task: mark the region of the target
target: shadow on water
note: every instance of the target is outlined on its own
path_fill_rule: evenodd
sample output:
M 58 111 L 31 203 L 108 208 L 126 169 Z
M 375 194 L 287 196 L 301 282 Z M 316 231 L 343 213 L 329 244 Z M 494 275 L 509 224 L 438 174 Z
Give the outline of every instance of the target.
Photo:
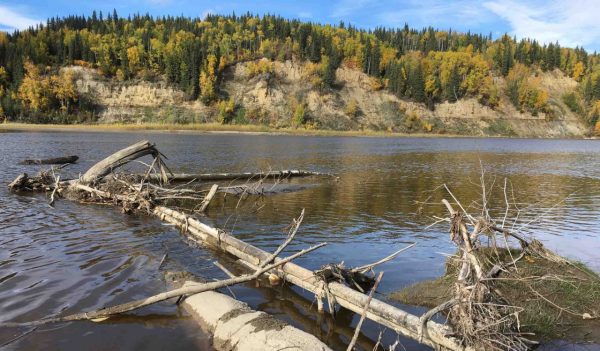
M 443 273 L 444 255 L 454 250 L 444 225 L 423 229 L 433 222 L 432 216 L 441 215 L 441 192 L 434 193 L 418 214 L 417 201 L 425 201 L 441 183 L 447 183 L 466 206 L 479 200 L 480 161 L 497 183 L 506 177 L 513 186 L 521 224 L 544 216 L 524 229 L 559 253 L 584 262 L 600 272 L 600 205 L 600 141 L 477 139 L 404 139 L 223 135 L 160 133 L 3 133 L 0 139 L 0 183 L 5 184 L 24 171 L 34 173 L 38 167 L 16 165 L 21 159 L 77 154 L 81 160 L 68 171 L 75 176 L 109 153 L 142 138 L 150 138 L 169 158 L 168 163 L 176 172 L 207 172 L 302 168 L 339 174 L 338 181 L 292 180 L 289 185 L 316 184 L 300 191 L 278 194 L 261 199 L 261 211 L 235 211 L 235 197 L 216 197 L 204 221 L 229 230 L 241 239 L 272 252 L 284 238 L 284 228 L 306 207 L 306 218 L 296 241 L 288 248 L 288 253 L 324 240 L 330 244 L 318 252 L 299 259 L 298 263 L 313 270 L 327 263 L 344 261 L 351 267 L 371 262 L 415 241 L 418 245 L 380 268 L 386 271 L 378 298 L 386 300 L 386 294 L 420 280 L 433 278 Z M 12 195 L 0 184 L 0 321 L 24 321 L 57 314 L 86 310 L 140 298 L 166 289 L 158 265 L 165 251 L 170 255 L 162 270 L 183 269 L 208 279 L 224 277 L 211 261 L 229 259 L 212 251 L 187 245 L 176 230 L 144 215 L 127 216 L 112 208 L 60 201 L 51 209 L 43 195 Z M 10 345 L 13 349 L 92 349 L 210 349 L 210 337 L 200 332 L 192 321 L 169 302 L 103 323 L 74 323 L 43 328 Z M 325 340 L 333 349 L 344 350 L 359 318 L 343 310 L 334 320 L 327 316 L 317 317 L 310 294 L 288 286 L 269 288 L 248 284 L 231 288 L 235 295 L 256 309 L 267 311 Z M 367 322 L 357 345 L 371 351 L 381 330 L 379 325 Z M 14 330 L 0 330 L 0 344 L 19 333 Z M 401 343 L 410 350 L 428 349 L 402 337 Z M 392 344 L 398 336 L 387 330 L 383 335 L 383 345 Z M 492 205 L 504 210 L 502 194 L 496 194 Z M 423 313 L 421 308 L 402 306 L 415 314 Z

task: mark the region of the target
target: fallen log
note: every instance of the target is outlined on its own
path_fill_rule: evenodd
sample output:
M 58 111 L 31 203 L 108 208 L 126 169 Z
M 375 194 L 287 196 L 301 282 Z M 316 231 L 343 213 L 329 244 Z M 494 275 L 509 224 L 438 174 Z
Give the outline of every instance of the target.
M 287 178 L 296 177 L 319 176 L 331 176 L 331 174 L 302 170 L 282 170 L 280 171 L 256 172 L 226 173 L 203 173 L 205 174 L 184 173 L 172 174 L 167 177 L 169 181 L 179 182 L 188 181 L 212 181 L 235 180 L 261 179 L 274 178 Z M 147 178 L 150 180 L 160 180 L 160 176 L 152 174 Z
M 226 173 L 208 176 L 204 178 L 193 175 L 177 178 L 172 175 L 162 161 L 159 151 L 146 140 L 117 152 L 96 164 L 82 176 L 80 180 L 63 183 L 68 188 L 86 192 L 116 204 L 120 203 L 124 208 L 145 210 L 168 222 L 176 225 L 193 240 L 201 244 L 205 243 L 223 250 L 254 266 L 259 267 L 272 259 L 272 255 L 240 240 L 222 230 L 211 227 L 184 213 L 162 206 L 151 198 L 147 192 L 142 191 L 142 186 L 137 187 L 115 178 L 115 184 L 122 186 L 123 194 L 114 193 L 110 188 L 104 191 L 85 184 L 95 184 L 111 173 L 116 168 L 144 155 L 151 155 L 155 158 L 150 170 L 158 163 L 161 175 L 147 173 L 142 182 L 147 179 L 176 180 L 215 180 L 240 179 L 316 175 L 321 175 L 314 172 L 294 171 L 248 173 Z M 402 310 L 377 299 L 373 299 L 364 313 L 365 317 L 410 338 L 436 349 L 461 350 L 473 350 L 464 346 L 460 340 L 452 336 L 454 331 L 448 326 L 431 321 L 425 324 L 425 333 L 420 333 L 422 322 L 419 317 Z M 276 269 L 276 265 L 286 263 L 277 257 L 269 267 L 281 278 L 299 287 L 314 293 L 319 302 L 326 294 L 331 311 L 336 307 L 332 301 L 351 311 L 362 314 L 369 297 L 341 283 L 324 281 L 311 271 L 295 264 L 288 263 Z M 191 294 L 226 286 L 221 283 L 207 283 L 203 289 L 172 292 L 119 306 L 111 311 L 118 313 L 143 306 L 150 302 L 187 294 Z M 104 317 L 108 311 L 93 311 L 92 315 L 96 317 Z M 88 319 L 89 314 L 75 315 L 77 319 Z M 236 280 L 237 283 L 249 280 Z M 254 274 L 250 280 L 256 279 Z
M 58 157 L 54 158 L 42 159 L 25 159 L 18 164 L 23 165 L 38 165 L 61 164 L 65 164 L 74 163 L 78 160 L 78 156 L 73 155 L 73 156 Z
M 203 328 L 213 334 L 213 347 L 218 350 L 237 351 L 276 351 L 285 349 L 315 351 L 327 351 L 331 349 L 321 341 L 314 336 L 289 325 L 263 312 L 251 310 L 248 305 L 218 292 L 208 291 L 188 297 L 182 302 L 182 306 L 196 318 L 200 321 Z M 199 284 L 187 281 L 184 285 L 188 287 Z
M 158 216 L 164 221 L 174 224 L 187 234 L 190 239 L 200 244 L 208 244 L 227 252 L 255 266 L 259 265 L 270 257 L 269 253 L 244 242 L 219 229 L 207 225 L 178 211 L 161 206 L 156 206 L 153 213 Z M 365 315 L 369 319 L 414 340 L 419 341 L 420 337 L 421 321 L 419 317 L 376 299 L 372 299 Z M 458 339 L 451 337 L 452 329 L 442 324 L 428 320 L 421 343 L 432 347 L 453 350 L 473 350 L 462 345 Z M 322 289 L 322 281 L 315 276 L 313 272 L 293 263 L 289 263 L 274 271 L 283 279 L 297 286 L 316 294 Z M 356 313 L 361 313 L 368 300 L 368 296 L 337 282 L 330 282 L 328 286 L 329 291 L 335 298 L 337 303 L 341 306 Z

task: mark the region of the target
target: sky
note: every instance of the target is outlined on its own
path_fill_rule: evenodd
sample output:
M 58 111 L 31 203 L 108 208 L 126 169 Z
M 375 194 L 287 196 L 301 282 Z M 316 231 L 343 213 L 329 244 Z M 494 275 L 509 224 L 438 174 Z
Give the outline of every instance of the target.
M 561 45 L 570 47 L 581 46 L 590 51 L 600 51 L 600 0 L 485 0 L 481 1 L 465 0 L 306 0 L 299 1 L 285 0 L 239 0 L 235 1 L 211 0 L 135 0 L 129 1 L 107 0 L 22 0 L 18 2 L 0 0 L 0 30 L 24 29 L 50 17 L 74 14 L 90 15 L 93 10 L 108 12 L 116 9 L 120 16 L 138 13 L 156 15 L 184 15 L 190 17 L 204 17 L 207 13 L 220 14 L 243 13 L 248 12 L 262 14 L 269 13 L 311 22 L 336 24 L 342 21 L 367 29 L 379 26 L 390 27 L 402 27 L 406 22 L 415 29 L 431 26 L 440 29 L 451 29 L 464 32 L 469 31 L 498 37 L 505 33 L 518 38 L 529 37 L 545 43 L 558 41 Z

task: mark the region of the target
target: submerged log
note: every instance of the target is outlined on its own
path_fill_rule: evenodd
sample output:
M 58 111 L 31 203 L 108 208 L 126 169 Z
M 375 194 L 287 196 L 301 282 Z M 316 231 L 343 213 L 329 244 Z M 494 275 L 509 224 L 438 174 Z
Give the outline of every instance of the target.
M 53 158 L 43 159 L 26 159 L 19 163 L 21 165 L 36 165 L 59 164 L 65 164 L 74 163 L 78 160 L 78 156 L 72 155 L 74 156 L 69 156 Z
M 428 321 L 426 325 L 426 332 L 422 340 L 420 335 L 421 321 L 419 317 L 404 311 L 377 299 L 373 299 L 370 303 L 366 314 L 366 318 L 385 326 L 405 336 L 434 348 L 443 348 L 451 350 L 471 350 L 461 344 L 459 340 L 448 335 L 452 335 L 452 329 L 436 322 Z M 259 265 L 270 257 L 270 254 L 256 247 L 246 243 L 217 228 L 211 227 L 199 221 L 180 212 L 161 206 L 156 206 L 153 213 L 163 220 L 176 225 L 186 232 L 191 239 L 201 244 L 205 243 L 225 251 L 255 266 Z M 312 271 L 290 262 L 277 269 L 276 273 L 283 279 L 317 295 L 322 288 L 322 281 Z M 337 303 L 347 309 L 360 314 L 367 302 L 368 296 L 338 282 L 332 282 L 328 284 L 329 292 L 335 297 Z
M 331 350 L 328 346 L 314 336 L 287 324 L 271 316 L 266 313 L 252 310 L 247 304 L 220 293 L 212 291 L 208 291 L 188 297 L 182 302 L 182 306 L 198 320 L 203 329 L 213 334 L 213 347 L 218 350 L 240 350 L 273 351 L 287 349 L 323 351 Z M 183 285 L 188 287 L 198 283 L 187 281 Z

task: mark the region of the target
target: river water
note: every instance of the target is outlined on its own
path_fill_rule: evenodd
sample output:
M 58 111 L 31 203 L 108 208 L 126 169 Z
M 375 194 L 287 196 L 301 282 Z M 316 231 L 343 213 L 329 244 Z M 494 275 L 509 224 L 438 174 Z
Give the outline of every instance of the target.
M 162 133 L 0 132 L 0 321 L 26 321 L 63 313 L 72 313 L 128 301 L 165 290 L 164 271 L 184 270 L 208 279 L 225 277 L 211 262 L 218 260 L 228 263 L 229 258 L 206 249 L 187 245 L 178 230 L 145 215 L 126 215 L 109 206 L 85 205 L 60 199 L 52 209 L 43 194 L 17 195 L 8 193 L 5 185 L 22 172 L 36 173 L 40 166 L 18 166 L 21 159 L 79 155 L 79 163 L 65 169 L 65 174 L 77 175 L 110 153 L 141 139 L 151 139 L 168 158 L 168 163 L 174 172 L 203 172 L 302 169 L 334 173 L 339 179 L 312 177 L 291 182 L 311 185 L 305 190 L 246 200 L 238 209 L 236 198 L 217 198 L 203 221 L 229 230 L 243 240 L 271 252 L 285 236 L 285 226 L 305 208 L 305 220 L 289 252 L 326 240 L 326 247 L 296 262 L 313 270 L 327 263 L 344 261 L 349 267 L 372 262 L 416 241 L 416 246 L 380 268 L 386 272 L 377 297 L 386 300 L 386 294 L 415 282 L 443 274 L 445 254 L 455 251 L 448 238 L 447 223 L 427 228 L 442 212 L 440 185 L 446 183 L 465 206 L 474 211 L 481 199 L 480 183 L 481 169 L 485 171 L 490 197 L 491 214 L 503 221 L 505 200 L 502 189 L 506 178 L 511 209 L 506 224 L 536 237 L 558 253 L 583 262 L 600 272 L 600 141 L 569 140 L 313 137 L 223 134 Z M 101 323 L 83 322 L 45 326 L 9 344 L 6 348 L 24 350 L 136 350 L 193 349 L 210 350 L 210 337 L 201 333 L 189 316 L 170 301 Z M 227 290 L 256 309 L 266 311 L 324 339 L 333 349 L 345 349 L 358 318 L 342 311 L 335 319 L 318 318 L 309 294 L 289 287 L 267 288 L 250 283 Z M 382 329 L 368 321 L 357 345 L 371 350 Z M 0 329 L 0 346 L 28 329 Z M 409 340 L 400 337 L 403 346 L 412 350 L 428 350 Z M 383 343 L 389 345 L 397 339 L 395 333 L 383 332 Z M 412 306 L 400 306 L 414 313 L 421 314 L 424 309 Z M 166 252 L 169 256 L 161 268 L 158 263 Z

